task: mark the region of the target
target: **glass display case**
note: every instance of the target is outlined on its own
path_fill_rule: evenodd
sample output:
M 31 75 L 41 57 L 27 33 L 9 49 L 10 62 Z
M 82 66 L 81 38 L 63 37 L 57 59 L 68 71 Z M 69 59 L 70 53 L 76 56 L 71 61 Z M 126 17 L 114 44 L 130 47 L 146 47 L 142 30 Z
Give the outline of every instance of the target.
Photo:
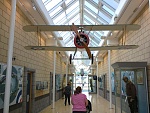
M 129 80 L 135 85 L 136 89 L 137 96 L 138 100 L 138 113 L 149 113 L 149 105 L 148 98 L 147 81 L 147 76 L 146 69 L 147 63 L 145 62 L 117 62 L 111 65 L 114 69 L 114 73 L 115 89 L 115 113 L 130 113 L 130 110 L 128 106 L 126 91 L 126 85 L 122 79 L 124 76 L 128 77 Z

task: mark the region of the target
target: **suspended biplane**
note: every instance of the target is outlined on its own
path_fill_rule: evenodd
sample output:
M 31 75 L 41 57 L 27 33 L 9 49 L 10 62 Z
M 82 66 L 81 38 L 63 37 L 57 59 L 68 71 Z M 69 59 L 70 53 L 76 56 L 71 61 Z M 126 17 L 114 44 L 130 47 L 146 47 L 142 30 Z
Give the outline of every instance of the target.
M 105 25 L 74 25 L 74 23 L 71 25 L 28 25 L 23 27 L 23 30 L 27 32 L 45 31 L 70 31 L 74 32 L 75 36 L 74 37 L 74 43 L 75 47 L 68 47 L 50 46 L 36 46 L 32 45 L 28 46 L 25 46 L 25 49 L 30 50 L 39 50 L 56 51 L 75 51 L 76 54 L 77 48 L 82 49 L 86 51 L 88 55 L 89 59 L 91 59 L 93 63 L 93 55 L 92 53 L 91 55 L 91 51 L 108 50 L 114 50 L 131 49 L 135 49 L 139 46 L 137 45 L 126 45 L 108 46 L 90 47 L 88 47 L 89 41 L 89 36 L 82 30 L 89 31 L 109 31 L 122 30 L 126 29 L 126 31 L 128 31 L 132 30 L 132 31 L 140 29 L 141 26 L 140 25 L 132 24 L 123 24 Z M 70 60 L 72 60 L 72 55 L 70 55 Z

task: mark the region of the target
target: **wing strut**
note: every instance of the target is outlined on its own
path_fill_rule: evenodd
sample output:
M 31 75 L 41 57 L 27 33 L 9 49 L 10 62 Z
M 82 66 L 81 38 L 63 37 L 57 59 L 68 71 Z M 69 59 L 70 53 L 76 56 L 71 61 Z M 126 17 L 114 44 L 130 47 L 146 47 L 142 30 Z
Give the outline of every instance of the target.
M 73 60 L 75 56 L 77 51 L 77 47 L 76 47 L 73 58 Z

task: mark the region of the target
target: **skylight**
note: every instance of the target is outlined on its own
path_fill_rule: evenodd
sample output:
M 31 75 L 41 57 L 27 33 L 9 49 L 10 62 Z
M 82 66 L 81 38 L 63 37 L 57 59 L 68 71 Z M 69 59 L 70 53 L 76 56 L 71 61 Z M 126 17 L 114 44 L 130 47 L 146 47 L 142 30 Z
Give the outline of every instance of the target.
M 85 2 L 85 6 L 92 10 L 93 12 L 98 13 L 98 9 L 93 6 L 93 5 L 86 1 Z
M 70 25 L 73 23 L 76 25 L 84 24 L 87 25 L 92 25 L 109 24 L 113 19 L 113 15 L 115 15 L 115 11 L 117 10 L 119 3 L 114 0 L 42 0 L 48 12 L 50 17 L 52 20 L 54 24 L 61 25 Z M 101 36 L 102 36 L 106 33 L 103 31 L 90 31 L 90 34 L 89 31 L 84 31 L 89 35 L 90 41 L 90 42 L 89 46 L 93 46 L 95 47 L 101 44 L 102 43 Z M 69 30 L 71 31 L 61 32 L 57 32 L 63 39 L 65 46 L 69 47 L 74 46 L 74 36 L 73 31 Z M 82 53 L 82 56 L 87 56 L 87 54 L 85 51 L 83 55 Z M 83 61 L 84 64 L 89 65 L 89 62 L 85 62 Z M 79 64 L 79 61 L 78 62 Z

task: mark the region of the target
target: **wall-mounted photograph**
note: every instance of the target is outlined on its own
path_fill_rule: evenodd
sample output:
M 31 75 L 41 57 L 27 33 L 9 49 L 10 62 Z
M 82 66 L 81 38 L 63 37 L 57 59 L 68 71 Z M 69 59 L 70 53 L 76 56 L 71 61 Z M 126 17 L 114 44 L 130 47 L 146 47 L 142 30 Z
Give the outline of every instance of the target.
M 61 75 L 60 74 L 56 74 L 55 78 L 56 76 L 55 80 L 56 88 L 56 90 L 60 90 L 61 88 Z
M 45 82 L 41 81 L 40 86 L 41 90 L 45 89 L 44 88 L 44 83 Z
M 11 78 L 10 97 L 10 105 L 15 105 L 13 104 L 21 103 L 22 101 L 22 88 L 23 72 L 23 67 L 19 66 L 17 66 L 13 65 L 12 68 Z M 4 97 L 5 89 L 6 77 L 7 65 L 2 63 L 0 63 L 0 109 L 3 108 L 4 104 Z
M 48 81 L 44 81 L 43 84 L 44 82 L 44 89 L 48 89 Z
M 143 75 L 142 71 L 138 71 L 140 72 L 137 72 L 137 84 L 143 84 L 144 79 L 143 81 Z
M 36 90 L 41 90 L 41 81 L 36 81 Z

